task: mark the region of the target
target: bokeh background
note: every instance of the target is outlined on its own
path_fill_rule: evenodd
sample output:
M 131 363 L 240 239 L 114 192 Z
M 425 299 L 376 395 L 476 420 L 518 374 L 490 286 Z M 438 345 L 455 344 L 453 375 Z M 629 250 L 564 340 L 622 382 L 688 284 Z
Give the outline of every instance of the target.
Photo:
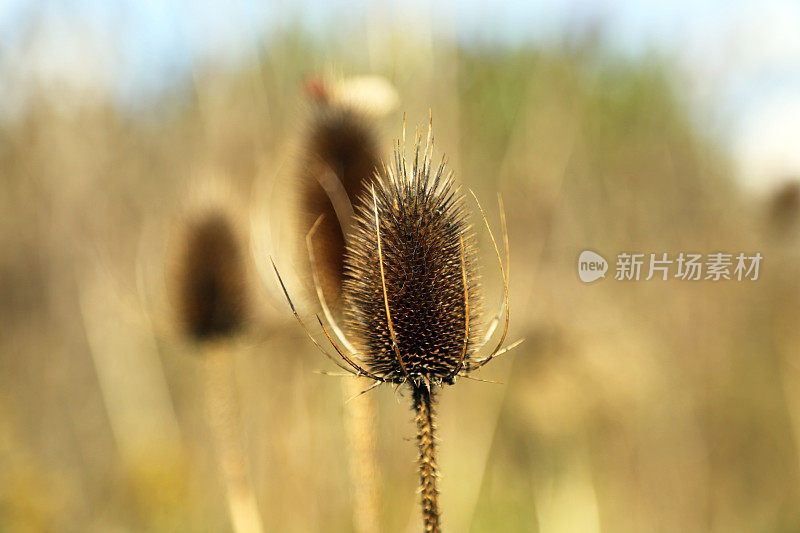
M 304 337 L 277 291 L 267 260 L 271 253 L 290 278 L 297 273 L 290 196 L 309 106 L 301 89 L 308 76 L 381 75 L 397 89 L 398 106 L 378 122 L 387 156 L 405 115 L 411 128 L 424 123 L 432 109 L 437 142 L 462 182 L 476 190 L 497 228 L 496 191 L 504 194 L 511 240 L 511 340 L 526 336 L 527 342 L 480 372 L 501 385 L 463 380 L 442 394 L 440 466 L 444 526 L 450 531 L 629 532 L 653 531 L 788 532 L 800 530 L 800 10 L 792 2 L 655 2 L 545 1 L 527 5 L 480 2 L 332 2 L 4 0 L 0 10 L 0 531 L 227 531 L 230 527 L 203 407 L 202 361 L 176 331 L 167 303 L 173 230 L 210 175 L 238 202 L 248 224 L 256 314 L 233 354 L 251 477 L 265 528 L 270 531 L 351 531 L 353 526 L 341 379 L 316 373 L 334 369 Z M 577 255 L 588 248 L 612 258 L 619 252 L 760 252 L 765 259 L 755 282 L 603 281 L 584 286 L 576 276 Z M 370 392 L 376 405 L 382 528 L 386 531 L 418 531 L 414 436 L 408 398 L 387 387 Z M 484 231 L 480 235 L 488 301 L 497 301 L 501 288 Z M 315 302 L 298 294 L 301 313 L 312 317 Z

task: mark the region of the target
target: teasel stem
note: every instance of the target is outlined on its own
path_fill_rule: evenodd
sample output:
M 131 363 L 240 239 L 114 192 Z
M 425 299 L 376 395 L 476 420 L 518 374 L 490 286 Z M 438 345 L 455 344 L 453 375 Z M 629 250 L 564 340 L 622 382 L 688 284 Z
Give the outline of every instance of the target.
M 424 530 L 428 533 L 437 533 L 441 532 L 438 502 L 438 492 L 437 485 L 438 471 L 436 463 L 435 421 L 433 392 L 423 385 L 413 387 L 412 397 L 417 428 L 417 438 L 419 451 L 420 488 Z
M 346 397 L 344 409 L 345 427 L 348 445 L 349 465 L 351 482 L 353 489 L 353 530 L 358 533 L 374 533 L 380 530 L 380 513 L 379 468 L 377 463 L 374 403 L 371 395 L 361 393 L 370 386 L 370 380 L 364 378 L 342 380 L 343 392 Z
M 220 472 L 225 487 L 228 508 L 234 533 L 259 533 L 263 531 L 261 518 L 249 474 L 249 465 L 242 441 L 238 396 L 235 382 L 234 361 L 229 344 L 223 339 L 215 342 L 206 342 L 203 347 L 204 351 L 206 409 L 210 428 L 215 445 Z

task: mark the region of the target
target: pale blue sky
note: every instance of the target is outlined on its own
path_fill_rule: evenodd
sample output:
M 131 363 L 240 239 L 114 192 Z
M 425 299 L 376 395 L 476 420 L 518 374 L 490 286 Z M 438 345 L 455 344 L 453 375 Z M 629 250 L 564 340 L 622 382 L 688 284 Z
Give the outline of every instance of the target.
M 780 172 L 800 171 L 800 81 L 800 2 L 784 0 L 706 1 L 541 0 L 536 2 L 493 2 L 486 0 L 448 0 L 432 3 L 426 0 L 364 2 L 352 0 L 266 2 L 255 0 L 0 0 L 0 61 L 5 79 L 0 79 L 0 105 L 13 108 L 22 105 L 29 83 L 63 84 L 81 89 L 97 87 L 112 91 L 125 104 L 138 104 L 188 73 L 195 63 L 209 60 L 231 62 L 253 50 L 258 42 L 288 24 L 299 24 L 314 34 L 323 34 L 329 27 L 361 32 L 368 16 L 393 21 L 402 32 L 431 27 L 432 33 L 473 45 L 514 45 L 528 41 L 546 45 L 597 23 L 603 28 L 605 44 L 618 54 L 637 55 L 654 51 L 671 59 L 687 82 L 686 95 L 695 107 L 699 121 L 712 133 L 721 137 L 736 152 L 742 172 L 754 184 Z M 38 35 L 35 44 L 30 43 L 30 35 Z

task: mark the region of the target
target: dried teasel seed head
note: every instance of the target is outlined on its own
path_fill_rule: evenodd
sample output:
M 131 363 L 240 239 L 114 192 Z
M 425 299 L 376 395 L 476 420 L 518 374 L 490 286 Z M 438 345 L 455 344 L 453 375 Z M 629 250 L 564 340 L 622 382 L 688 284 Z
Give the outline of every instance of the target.
M 300 180 L 301 208 L 302 216 L 299 228 L 304 236 L 322 214 L 322 219 L 313 237 L 316 258 L 322 287 L 329 302 L 334 303 L 339 299 L 344 261 L 345 237 L 349 230 L 353 213 L 352 202 L 364 191 L 380 162 L 378 137 L 370 119 L 351 109 L 326 105 L 317 105 L 313 113 L 312 119 L 304 141 L 304 150 Z
M 183 247 L 177 267 L 177 310 L 184 330 L 192 338 L 199 341 L 232 335 L 245 324 L 247 297 L 247 278 L 244 252 L 235 227 L 224 211 L 212 209 L 205 211 L 188 222 L 185 231 Z
M 779 236 L 787 236 L 797 224 L 800 219 L 800 179 L 786 180 L 772 195 L 769 204 L 769 208 L 768 212 L 770 225 L 770 229 Z
M 395 151 L 393 169 L 383 168 L 377 176 L 371 191 L 361 196 L 356 208 L 352 233 L 345 260 L 344 294 L 346 319 L 367 368 L 386 381 L 399 382 L 410 381 L 413 385 L 450 383 L 474 350 L 480 302 L 474 236 L 468 219 L 464 196 L 456 185 L 452 172 L 447 172 L 444 159 L 436 169 L 431 167 L 431 151 L 426 147 L 422 155 L 418 137 L 410 166 L 400 148 Z

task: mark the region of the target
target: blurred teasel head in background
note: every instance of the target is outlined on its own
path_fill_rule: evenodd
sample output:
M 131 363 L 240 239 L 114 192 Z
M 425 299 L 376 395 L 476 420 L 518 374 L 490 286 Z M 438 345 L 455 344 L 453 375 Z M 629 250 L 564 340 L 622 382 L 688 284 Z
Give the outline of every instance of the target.
M 314 243 L 322 288 L 329 302 L 336 304 L 340 296 L 346 239 L 352 222 L 353 210 L 352 204 L 365 190 L 380 163 L 380 141 L 375 120 L 394 106 L 397 98 L 394 88 L 383 78 L 371 76 L 334 80 L 312 76 L 305 81 L 305 93 L 313 105 L 303 138 L 299 180 L 300 208 L 301 212 L 300 229 L 302 234 L 307 234 L 321 216 L 314 232 Z
M 795 178 L 786 180 L 774 191 L 769 199 L 768 212 L 769 229 L 779 238 L 787 237 L 795 231 L 800 220 L 800 179 Z
M 175 270 L 175 305 L 179 320 L 185 333 L 194 340 L 201 341 L 233 335 L 243 328 L 247 318 L 248 290 L 246 255 L 236 224 L 223 208 L 211 207 L 191 215 L 184 228 L 182 245 Z

